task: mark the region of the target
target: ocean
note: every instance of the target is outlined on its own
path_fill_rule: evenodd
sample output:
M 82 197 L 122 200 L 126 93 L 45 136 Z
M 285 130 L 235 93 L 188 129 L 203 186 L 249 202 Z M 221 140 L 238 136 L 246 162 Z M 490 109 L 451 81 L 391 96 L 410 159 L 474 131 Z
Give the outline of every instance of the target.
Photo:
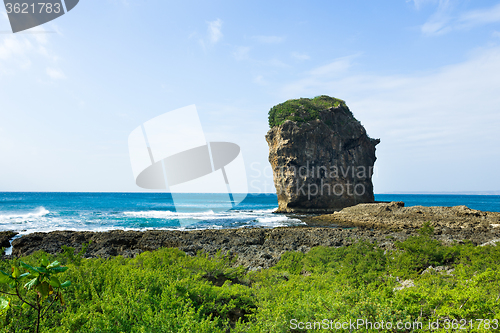
M 177 212 L 169 193 L 102 193 L 0 192 L 0 231 L 12 230 L 23 234 L 61 230 L 88 231 L 105 231 L 114 229 L 131 230 L 148 230 L 153 229 L 176 230 L 236 228 L 247 227 L 263 227 L 267 228 L 304 225 L 298 214 L 272 214 L 277 207 L 277 195 L 250 194 L 236 207 L 228 211 L 220 212 L 224 198 L 216 194 L 185 194 L 182 201 L 176 201 L 176 206 L 183 212 Z M 466 195 L 378 194 L 374 198 L 379 201 L 404 201 L 406 206 L 448 206 L 465 205 L 470 208 L 488 211 L 500 211 L 500 195 Z

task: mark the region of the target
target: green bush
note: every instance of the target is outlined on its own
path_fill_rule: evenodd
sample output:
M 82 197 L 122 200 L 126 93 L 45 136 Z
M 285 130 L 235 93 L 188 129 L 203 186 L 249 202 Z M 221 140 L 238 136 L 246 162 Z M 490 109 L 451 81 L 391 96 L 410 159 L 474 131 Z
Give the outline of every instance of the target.
M 338 99 L 324 95 L 320 95 L 311 99 L 307 98 L 293 99 L 277 105 L 271 108 L 269 112 L 268 119 L 269 126 L 272 127 L 281 125 L 286 120 L 291 120 L 300 123 L 318 119 L 321 111 L 326 110 L 332 107 L 340 107 L 351 116 L 353 115 L 343 100 Z
M 303 261 L 305 254 L 301 252 L 287 252 L 282 255 L 280 260 L 275 267 L 275 269 L 289 272 L 291 274 L 298 274 L 302 272 L 304 266 Z
M 425 223 L 423 227 L 419 230 L 419 235 L 411 237 L 403 242 L 395 241 L 395 247 L 399 250 L 393 252 L 389 260 L 389 265 L 395 274 L 403 278 L 408 278 L 417 276 L 423 271 L 430 266 L 441 266 L 454 263 L 461 253 L 466 247 L 457 245 L 447 246 L 442 245 L 440 241 L 431 238 L 434 232 L 434 228 L 428 223 Z
M 61 280 L 72 280 L 72 286 L 65 290 L 65 304 L 55 308 L 53 315 L 40 323 L 41 332 L 277 332 L 302 331 L 292 329 L 290 321 L 319 322 L 325 319 L 340 322 L 361 318 L 374 322 L 405 322 L 422 321 L 426 326 L 429 321 L 495 319 L 500 320 L 500 246 L 476 247 L 469 243 L 445 246 L 432 238 L 432 227 L 426 225 L 419 235 L 398 243 L 394 250 L 383 250 L 368 242 L 357 242 L 345 247 L 315 247 L 307 253 L 286 252 L 275 267 L 258 271 L 248 271 L 235 265 L 234 258 L 219 253 L 212 258 L 201 252 L 191 257 L 176 249 L 168 248 L 142 254 L 133 259 L 118 257 L 107 259 L 79 259 L 69 250 L 56 258 L 61 262 L 66 259 L 68 270 L 59 274 Z M 33 313 L 23 312 L 27 316 L 20 316 L 12 307 L 0 313 L 0 332 L 32 332 Z M 454 271 L 421 273 L 430 265 L 446 265 Z M 20 260 L 29 264 L 46 254 L 38 253 Z M 13 262 L 0 260 L 0 269 L 6 270 Z M 412 279 L 413 286 L 401 288 L 403 279 Z M 476 327 L 469 331 L 490 332 Z M 350 330 L 323 330 L 346 333 Z M 450 331 L 441 326 L 436 332 Z M 379 332 L 384 330 L 369 329 L 365 331 Z

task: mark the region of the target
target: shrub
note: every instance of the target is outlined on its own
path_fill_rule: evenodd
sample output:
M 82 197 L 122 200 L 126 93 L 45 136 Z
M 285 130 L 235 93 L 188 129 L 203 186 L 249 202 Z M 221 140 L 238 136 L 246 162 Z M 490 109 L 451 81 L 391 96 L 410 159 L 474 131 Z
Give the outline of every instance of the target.
M 317 119 L 319 119 L 320 111 L 326 110 L 332 107 L 339 107 L 352 116 L 351 112 L 343 100 L 338 99 L 324 95 L 320 95 L 312 99 L 306 98 L 292 99 L 272 107 L 269 112 L 268 118 L 269 126 L 272 127 L 281 125 L 286 120 L 291 120 L 299 123 L 306 122 Z
M 58 261 L 49 262 L 47 258 L 43 257 L 40 261 L 40 267 L 34 267 L 20 260 L 20 265 L 12 265 L 10 274 L 0 270 L 0 284 L 4 284 L 4 290 L 0 290 L 1 293 L 10 297 L 8 299 L 0 296 L 0 311 L 5 312 L 11 308 L 15 317 L 32 318 L 34 311 L 35 317 L 33 326 L 36 333 L 40 331 L 40 322 L 47 316 L 50 309 L 58 300 L 63 306 L 64 304 L 62 293 L 62 289 L 70 286 L 72 282 L 68 281 L 61 283 L 56 275 L 67 270 L 67 267 L 61 267 Z M 29 280 L 22 289 L 21 285 L 24 280 Z M 22 270 L 27 271 L 22 274 Z
M 74 284 L 64 292 L 65 306 L 57 307 L 51 316 L 40 322 L 40 330 L 46 332 L 249 332 L 291 332 L 291 319 L 306 322 L 320 321 L 327 319 L 335 323 L 361 318 L 376 322 L 423 322 L 451 320 L 500 319 L 500 246 L 476 247 L 469 243 L 446 246 L 432 239 L 432 227 L 426 224 L 419 235 L 398 243 L 394 251 L 385 251 L 368 242 L 357 242 L 345 247 L 314 247 L 308 253 L 296 252 L 284 253 L 276 267 L 248 272 L 242 267 L 235 266 L 235 259 L 221 253 L 211 256 L 201 252 L 191 258 L 178 249 L 165 248 L 152 252 L 145 252 L 133 259 L 124 258 L 67 260 L 68 270 L 59 274 L 60 279 L 70 279 Z M 12 307 L 0 314 L 0 332 L 33 332 L 27 327 L 37 318 L 33 310 Z M 421 275 L 422 268 L 432 265 L 446 264 L 455 270 L 451 273 L 432 273 Z M 44 256 L 52 257 L 42 253 L 36 253 L 21 260 L 30 264 Z M 400 280 L 412 278 L 414 286 L 397 290 Z M 10 266 L 14 261 L 0 261 L 0 269 Z M 8 304 L 4 299 L 0 306 Z M 22 313 L 25 317 L 13 316 Z
M 392 251 L 390 258 L 390 266 L 395 274 L 404 278 L 414 277 L 430 266 L 439 266 L 451 264 L 459 257 L 462 247 L 454 246 L 445 246 L 439 241 L 431 238 L 434 232 L 433 228 L 429 223 L 425 223 L 423 227 L 419 230 L 419 235 L 410 237 L 403 242 L 397 241 L 395 243 L 396 251 Z

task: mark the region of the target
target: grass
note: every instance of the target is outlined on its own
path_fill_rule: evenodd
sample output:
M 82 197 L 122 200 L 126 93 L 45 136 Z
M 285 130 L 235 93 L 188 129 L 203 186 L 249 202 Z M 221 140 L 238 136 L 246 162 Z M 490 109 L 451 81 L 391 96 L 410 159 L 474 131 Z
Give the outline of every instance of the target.
M 325 319 L 338 323 L 360 318 L 374 322 L 423 322 L 425 327 L 430 322 L 440 321 L 440 328 L 435 332 L 445 332 L 446 323 L 472 322 L 474 328 L 466 331 L 490 332 L 495 320 L 500 320 L 500 246 L 476 247 L 469 243 L 446 246 L 432 239 L 432 228 L 423 228 L 421 234 L 395 244 L 395 249 L 385 251 L 368 242 L 359 242 L 347 247 L 315 247 L 305 254 L 300 252 L 286 252 L 275 267 L 259 271 L 248 271 L 242 267 L 234 267 L 234 260 L 221 254 L 211 258 L 201 252 L 191 258 L 178 249 L 166 248 L 151 252 L 145 252 L 133 259 L 126 259 L 120 256 L 109 259 L 80 259 L 66 250 L 64 254 L 49 257 L 70 268 L 60 276 L 73 282 L 65 292 L 65 305 L 58 305 L 53 316 L 41 322 L 41 332 L 273 332 L 308 331 L 304 329 L 291 330 L 291 323 L 320 322 Z M 0 314 L 0 332 L 28 332 L 35 315 L 31 309 L 10 309 Z M 429 265 L 446 265 L 455 270 L 451 273 L 421 273 Z M 29 264 L 37 262 L 44 254 L 37 253 L 22 259 Z M 404 279 L 412 279 L 415 286 L 397 290 Z M 21 259 L 0 261 L 0 268 L 4 270 Z M 489 319 L 490 329 L 478 328 L 479 322 L 475 319 Z M 348 332 L 349 328 L 320 331 Z
M 269 126 L 272 127 L 281 125 L 285 120 L 291 120 L 299 123 L 306 122 L 317 119 L 319 119 L 320 111 L 326 110 L 332 107 L 338 108 L 339 107 L 352 116 L 351 112 L 343 100 L 331 97 L 325 95 L 321 95 L 313 98 L 313 99 L 306 98 L 292 99 L 272 107 L 269 112 L 268 118 Z

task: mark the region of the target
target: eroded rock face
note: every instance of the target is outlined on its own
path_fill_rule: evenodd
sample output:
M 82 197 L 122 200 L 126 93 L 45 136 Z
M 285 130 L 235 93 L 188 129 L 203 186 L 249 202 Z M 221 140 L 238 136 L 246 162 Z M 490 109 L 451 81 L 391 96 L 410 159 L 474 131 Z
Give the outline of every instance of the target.
M 273 169 L 275 187 L 277 191 L 279 207 L 277 212 L 330 212 L 361 203 L 374 203 L 373 185 L 371 180 L 375 159 L 375 146 L 381 141 L 369 138 L 360 122 L 356 120 L 345 104 L 320 111 L 317 119 L 306 122 L 301 122 L 286 120 L 280 125 L 270 129 L 265 137 L 269 147 L 269 160 Z

